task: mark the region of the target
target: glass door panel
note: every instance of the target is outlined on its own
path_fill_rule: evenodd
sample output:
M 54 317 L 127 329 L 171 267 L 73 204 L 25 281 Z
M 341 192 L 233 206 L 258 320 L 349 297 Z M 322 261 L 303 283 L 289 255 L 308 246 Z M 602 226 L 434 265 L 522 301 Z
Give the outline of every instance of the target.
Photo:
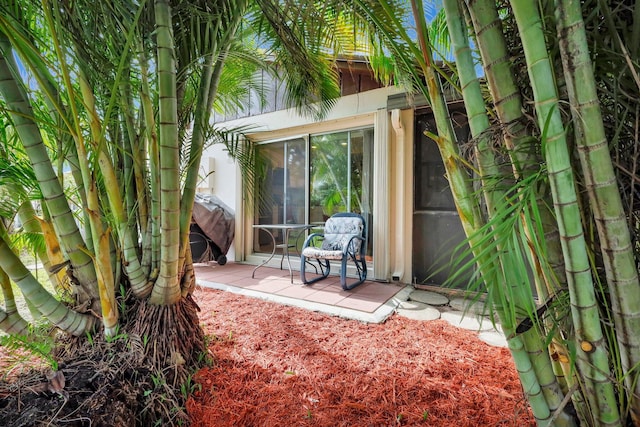
M 311 137 L 310 164 L 310 203 L 311 221 L 324 221 L 334 213 L 348 211 L 350 193 L 349 182 L 349 133 L 344 131 L 339 133 L 327 134 Z
M 367 222 L 371 237 L 372 210 L 373 129 L 361 129 L 357 130 L 312 136 L 310 140 L 311 147 L 310 154 L 310 222 L 323 221 L 335 213 L 342 212 L 353 212 L 362 214 Z M 367 253 L 371 255 L 372 241 L 369 237 Z
M 264 169 L 259 189 L 256 217 L 256 224 L 305 223 L 305 181 L 306 159 L 306 144 L 303 138 L 266 144 L 259 146 L 259 153 Z M 272 242 L 269 236 L 263 231 L 257 231 L 254 241 L 254 252 L 272 252 Z M 274 232 L 275 237 L 279 240 L 281 236 Z

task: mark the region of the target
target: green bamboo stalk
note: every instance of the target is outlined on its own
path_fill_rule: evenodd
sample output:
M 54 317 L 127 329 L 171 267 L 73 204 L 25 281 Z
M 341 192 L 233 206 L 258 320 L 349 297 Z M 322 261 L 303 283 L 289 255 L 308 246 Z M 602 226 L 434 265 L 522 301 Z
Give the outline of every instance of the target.
M 19 313 L 15 312 L 10 314 L 4 310 L 0 309 L 0 329 L 8 334 L 23 335 L 27 335 L 29 330 L 28 327 L 28 323 L 21 317 Z
M 517 175 L 521 175 L 523 170 L 529 162 L 524 146 L 531 140 L 526 131 L 522 113 L 522 103 L 519 89 L 514 80 L 509 54 L 502 29 L 502 24 L 497 12 L 495 0 L 466 0 L 477 38 L 477 44 L 481 55 L 486 77 L 498 117 L 505 128 L 504 133 L 505 144 L 510 151 L 514 170 Z
M 457 0 L 444 0 L 443 4 L 445 9 L 448 27 L 465 104 L 473 137 L 477 139 L 478 162 L 488 213 L 490 219 L 496 217 L 498 207 L 504 195 L 495 187 L 500 180 L 500 172 L 493 153 L 488 144 L 488 136 L 485 132 L 489 127 L 489 121 L 479 81 L 476 75 L 462 15 Z M 562 405 L 563 396 L 553 371 L 549 355 L 544 348 L 544 342 L 532 331 L 523 335 L 524 346 L 529 354 L 530 362 L 548 406 L 548 412 L 554 412 Z M 557 418 L 556 425 L 574 425 L 573 419 L 563 411 Z M 536 414 L 546 414 L 547 409 L 536 409 Z M 517 359 L 521 361 L 525 357 L 517 355 Z M 520 346 L 514 345 L 512 349 L 517 350 Z M 504 249 L 498 248 L 501 255 Z
M 89 223 L 94 246 L 91 254 L 96 274 L 99 300 L 98 301 L 103 325 L 106 336 L 114 336 L 117 331 L 118 315 L 115 305 L 114 274 L 112 265 L 109 236 L 109 231 L 104 229 L 102 211 L 100 204 L 97 186 L 92 172 L 88 153 L 86 147 L 80 116 L 75 102 L 71 102 L 69 107 L 73 119 L 72 126 L 69 130 L 73 137 L 79 157 L 79 164 L 85 190 Z M 71 80 L 71 75 L 66 59 L 66 50 L 59 40 L 56 30 L 56 23 L 57 9 L 48 7 L 45 1 L 44 9 L 45 21 L 51 30 L 50 35 L 61 69 L 62 80 L 71 100 L 76 99 L 75 90 Z M 89 125 L 94 135 L 96 127 L 99 127 L 99 122 L 95 114 L 92 115 L 92 99 L 87 99 L 86 93 L 90 91 L 83 72 L 79 71 L 80 89 L 86 103 L 88 100 Z
M 190 155 L 181 202 L 181 240 L 182 244 L 180 258 L 184 259 L 189 237 L 189 227 L 195 198 L 198 175 L 210 114 L 217 93 L 223 67 L 230 48 L 231 42 L 240 23 L 243 15 L 240 10 L 235 10 L 235 18 L 228 28 L 224 38 L 220 41 L 221 45 L 219 55 L 214 36 L 211 42 L 211 50 L 205 60 L 205 65 L 201 72 L 201 81 L 194 116 L 194 122 Z
M 148 160 L 149 164 L 148 179 L 149 185 L 142 187 L 149 191 L 145 194 L 145 200 L 149 207 L 149 219 L 146 223 L 141 224 L 141 228 L 146 229 L 143 239 L 143 253 L 142 264 L 148 277 L 157 277 L 159 268 L 160 252 L 160 215 L 159 192 L 160 185 L 159 170 L 158 136 L 156 129 L 156 123 L 149 81 L 149 70 L 146 56 L 142 53 L 139 58 L 141 79 L 140 96 L 142 105 L 144 120 L 145 139 L 141 146 L 140 152 L 134 153 L 135 163 L 140 170 L 139 176 L 145 176 L 145 158 L 141 153 L 148 153 Z M 140 52 L 144 52 L 141 47 Z
M 490 123 L 481 89 L 479 80 L 476 74 L 465 25 L 459 6 L 458 0 L 444 0 L 443 5 L 445 10 L 448 29 L 454 54 L 457 73 L 459 77 L 462 94 L 469 124 L 473 138 L 477 140 L 476 147 L 479 169 L 483 183 L 483 189 L 490 217 L 499 203 L 499 196 L 496 191 L 496 183 L 500 177 L 500 171 L 496 164 L 495 157 L 489 146 L 489 135 L 485 132 L 489 129 Z
M 78 313 L 60 302 L 53 296 L 38 282 L 24 265 L 18 256 L 14 253 L 6 239 L 7 235 L 6 230 L 0 220 L 0 267 L 20 289 L 25 299 L 29 300 L 38 311 L 55 325 L 64 331 L 76 336 L 80 336 L 93 328 L 96 322 L 96 318 L 92 316 Z
M 4 296 L 5 308 L 4 310 L 0 310 L 0 330 L 10 334 L 26 335 L 28 332 L 28 323 L 18 312 L 9 276 L 0 267 L 0 287 Z
M 468 175 L 457 165 L 459 156 L 454 142 L 455 138 L 448 115 L 448 110 L 433 69 L 430 65 L 432 58 L 426 34 L 426 26 L 422 4 L 412 0 L 412 7 L 417 26 L 417 32 L 424 63 L 423 72 L 425 76 L 428 94 L 438 131 L 438 136 L 432 136 L 438 145 L 461 221 L 466 234 L 469 238 L 469 245 L 476 258 L 480 272 L 485 282 L 501 300 L 505 300 L 506 296 L 499 285 L 495 273 L 496 267 L 491 265 L 493 261 L 488 260 L 479 240 L 478 231 L 482 225 L 479 207 L 473 200 Z M 512 318 L 507 313 L 503 304 L 495 305 L 505 333 L 511 337 L 508 342 L 524 389 L 535 417 L 541 425 L 550 418 L 551 413 L 536 376 L 521 338 L 512 333 L 515 326 Z M 512 301 L 512 304 L 527 303 L 524 299 L 516 297 L 519 301 Z M 520 292 L 516 287 L 515 292 Z
M 167 0 L 155 0 L 155 11 L 157 47 L 157 64 L 159 107 L 159 140 L 161 213 L 160 218 L 162 237 L 160 270 L 158 279 L 154 285 L 151 295 L 150 302 L 157 305 L 168 305 L 177 302 L 181 297 L 181 290 L 178 278 L 178 267 L 180 239 L 180 207 L 179 152 L 178 123 L 176 89 L 176 68 L 174 46 L 171 24 L 171 11 Z
M 139 242 L 140 238 L 138 231 L 139 224 L 147 222 L 141 222 L 141 217 L 147 217 L 146 206 L 145 204 L 138 205 L 137 200 L 138 183 L 136 177 L 137 172 L 134 163 L 133 151 L 138 149 L 136 140 L 137 138 L 134 121 L 133 112 L 136 111 L 132 100 L 131 87 L 126 81 L 132 77 L 128 75 L 120 85 L 120 92 L 119 115 L 123 134 L 119 141 L 122 148 L 122 154 L 123 169 L 120 173 L 121 191 L 124 195 L 126 206 L 125 210 L 130 218 L 128 226 L 134 242 Z M 131 73 L 123 73 L 127 75 Z
M 17 214 L 23 226 L 25 233 L 42 234 L 43 232 L 42 228 L 36 217 L 36 213 L 30 200 L 27 200 L 20 204 Z M 40 260 L 45 271 L 47 271 L 51 284 L 52 284 L 56 290 L 59 286 L 56 274 L 51 272 L 51 263 L 45 247 L 43 246 L 37 248 L 36 253 L 37 258 Z
M 576 142 L 586 186 L 597 227 L 610 294 L 610 299 L 620 353 L 624 378 L 630 403 L 632 419 L 636 425 L 640 425 L 640 384 L 637 370 L 640 365 L 640 336 L 637 332 L 640 328 L 640 285 L 630 236 L 605 133 L 580 4 L 573 1 L 556 1 L 556 14 L 560 47 L 576 137 Z
M 94 243 L 95 261 L 99 287 L 102 317 L 106 336 L 113 336 L 117 331 L 117 324 L 118 320 L 116 307 L 114 275 L 112 267 L 111 253 L 109 245 L 109 231 L 104 229 L 103 224 L 104 219 L 102 213 L 97 187 L 89 162 L 89 157 L 79 120 L 76 120 L 75 129 L 71 130 L 74 135 L 77 150 L 80 156 L 80 167 L 84 181 L 91 231 Z M 108 168 L 109 162 L 103 151 L 97 147 L 101 145 L 100 132 L 100 120 L 95 110 L 95 99 L 83 73 L 79 70 L 78 75 L 83 101 L 89 117 L 89 125 L 93 138 L 98 138 L 91 142 L 98 151 L 98 163 L 105 176 L 105 186 L 109 201 L 118 188 L 111 177 L 105 174 L 104 170 Z M 74 97 L 69 86 L 72 100 Z M 123 209 L 120 203 L 118 208 Z
M 42 57 L 35 46 L 32 37 L 28 34 L 21 34 L 21 28 L 27 23 L 15 23 L 11 21 L 12 17 L 6 16 L 7 21 L 3 23 L 11 28 L 9 37 L 13 46 L 19 46 L 16 50 L 25 65 L 27 65 L 35 77 L 42 92 L 46 95 L 43 99 L 48 108 L 51 121 L 58 124 L 59 130 L 56 136 L 59 152 L 65 155 L 58 158 L 58 175 L 63 183 L 64 181 L 63 169 L 66 163 L 70 169 L 82 207 L 87 205 L 82 176 L 79 167 L 79 161 L 76 148 L 69 133 L 64 131 L 65 128 L 71 128 L 71 119 L 73 115 L 69 113 L 54 82 L 48 62 Z M 88 248 L 94 247 L 89 224 L 88 213 L 83 210 L 85 233 L 84 232 L 85 244 Z
M 195 197 L 200 165 L 205 139 L 205 134 L 212 105 L 208 104 L 209 92 L 212 83 L 214 55 L 212 51 L 205 60 L 201 75 L 194 115 L 194 121 L 191 139 L 191 147 L 189 151 L 189 161 L 187 166 L 185 182 L 182 196 L 180 218 L 180 238 L 181 242 L 180 259 L 184 259 L 188 244 L 189 236 L 189 231 Z
M 531 139 L 524 125 L 525 121 L 520 93 L 513 76 L 510 57 L 495 2 L 491 0 L 471 0 L 467 2 L 477 38 L 477 42 L 485 68 L 488 85 L 493 98 L 497 115 L 505 129 L 505 144 L 509 149 L 515 177 L 521 179 L 526 179 L 537 172 L 541 159 L 535 153 L 526 154 L 531 151 Z M 535 205 L 529 213 L 539 216 L 544 237 L 539 250 L 531 251 L 531 256 L 537 266 L 534 270 L 534 278 L 539 301 L 546 301 L 567 285 L 564 270 L 564 263 L 557 225 L 553 214 L 549 208 L 551 204 L 548 195 L 548 187 L 537 185 Z M 557 377 L 562 380 L 560 385 L 566 390 L 573 381 L 570 366 L 555 359 L 553 369 Z M 525 224 L 525 231 L 531 241 L 541 241 L 534 237 L 540 232 L 533 229 Z M 554 337 L 554 346 L 563 347 L 561 337 Z M 574 401 L 581 399 L 577 391 L 573 396 Z M 540 375 L 546 375 L 546 368 L 541 368 Z M 550 402 L 551 407 L 555 407 L 556 403 Z M 551 271 L 546 267 L 547 263 L 551 266 Z M 531 349 L 532 353 L 537 353 L 537 349 Z M 555 330 L 552 325 L 548 330 Z M 545 259 L 540 258 L 546 253 Z
M 107 148 L 104 126 L 96 107 L 96 99 L 86 74 L 82 70 L 84 62 L 79 61 L 81 70 L 77 72 L 84 106 L 89 119 L 89 126 L 92 138 L 90 142 L 97 155 L 97 164 L 103 177 L 106 199 L 112 214 L 124 261 L 123 266 L 134 294 L 140 298 L 148 296 L 151 291 L 151 285 L 139 260 L 137 247 L 138 239 L 128 217 L 125 202 L 122 193 L 119 179 Z M 115 331 L 115 324 L 117 320 L 115 305 L 114 260 L 110 260 L 110 248 L 102 238 L 102 218 L 98 216 L 94 225 L 92 222 L 92 233 L 96 242 L 96 262 L 100 267 L 100 271 L 104 284 L 101 295 L 108 300 L 103 301 L 103 310 L 107 310 L 112 316 L 103 315 L 103 321 L 110 321 L 109 330 Z M 88 161 L 82 156 L 80 165 L 83 172 L 90 211 L 94 217 L 101 210 L 92 177 L 89 173 Z M 122 84 L 127 59 L 131 56 L 127 50 L 121 56 L 116 75 L 116 85 Z M 87 155 L 81 132 L 72 130 L 78 141 L 78 151 Z M 115 101 L 115 95 L 118 91 L 114 90 L 105 114 L 108 118 Z M 126 48 L 132 44 L 134 30 L 128 31 Z M 82 48 L 76 45 L 77 57 L 82 58 Z M 140 8 L 136 15 L 136 21 L 142 12 Z
M 477 43 L 483 62 L 489 89 L 493 99 L 497 115 L 504 128 L 504 138 L 510 157 L 516 178 L 526 177 L 538 170 L 541 160 L 532 149 L 532 140 L 526 128 L 520 91 L 514 79 L 510 58 L 500 18 L 494 0 L 467 0 L 468 7 L 477 38 Z M 558 230 L 552 213 L 547 207 L 550 203 L 542 190 L 537 195 L 537 204 L 543 223 L 547 258 L 554 274 L 546 274 L 542 277 L 536 277 L 538 297 L 543 300 L 556 293 L 566 282 L 564 275 L 564 262 L 558 236 Z
M 132 232 L 121 191 L 118 178 L 112 162 L 106 150 L 106 145 L 102 135 L 102 124 L 95 105 L 95 97 L 91 88 L 82 72 L 78 72 L 79 81 L 86 112 L 90 118 L 89 124 L 93 140 L 92 144 L 98 155 L 98 165 L 104 181 L 106 197 L 114 219 L 118 239 L 120 240 L 124 262 L 123 266 L 134 294 L 141 298 L 148 296 L 151 291 L 151 286 L 139 261 L 137 247 L 137 240 Z M 90 210 L 101 211 L 94 189 L 96 185 L 90 184 L 86 190 Z M 105 271 L 105 279 L 111 283 L 108 287 L 105 295 L 111 300 L 109 304 L 115 309 L 115 293 L 113 279 L 113 275 Z M 103 269 L 112 269 L 110 257 L 105 253 L 102 259 L 96 250 L 98 262 L 104 262 Z M 85 178 L 86 182 L 92 183 L 92 178 L 89 171 L 87 162 L 81 160 L 81 170 L 88 175 Z M 86 153 L 83 142 L 79 142 L 77 149 L 79 153 Z M 103 233 L 101 224 L 96 224 L 96 233 L 101 234 Z M 94 234 L 94 241 L 98 242 L 99 236 Z M 108 251 L 107 246 L 101 249 Z M 78 134 L 77 138 L 82 139 Z
M 576 362 L 584 380 L 585 396 L 590 403 L 591 413 L 601 425 L 620 425 L 620 419 L 613 385 L 611 381 L 606 345 L 602 330 L 582 225 L 568 147 L 559 108 L 554 76 L 547 52 L 537 4 L 528 2 L 514 1 L 511 4 L 523 45 L 530 79 L 535 99 L 535 106 L 540 128 L 547 129 L 547 137 L 543 149 L 547 165 L 566 265 L 566 270 L 570 294 L 572 316 L 575 328 L 575 337 L 577 356 Z
M 80 301 L 92 301 L 94 310 L 99 310 L 99 299 L 96 274 L 91 257 L 86 253 L 86 246 L 77 226 L 60 183 L 54 171 L 38 126 L 33 119 L 34 115 L 25 90 L 21 87 L 16 78 L 13 69 L 17 73 L 17 67 L 6 42 L 6 38 L 0 34 L 0 41 L 4 40 L 0 45 L 0 93 L 9 107 L 11 117 L 32 165 L 50 215 L 64 251 L 71 261 L 75 277 L 79 280 L 78 293 Z
M 426 38 L 426 25 L 421 0 L 412 0 L 411 2 L 418 29 L 418 37 L 422 54 L 422 68 L 426 81 L 426 95 L 431 105 L 438 131 L 438 135 L 432 137 L 439 147 L 454 197 L 459 215 L 464 229 L 469 231 L 468 235 L 479 228 L 483 222 L 479 206 L 472 197 L 472 191 L 467 174 L 458 166 L 458 150 L 455 144 L 456 138 L 449 119 L 448 108 L 444 99 L 437 76 L 432 66 L 432 54 Z

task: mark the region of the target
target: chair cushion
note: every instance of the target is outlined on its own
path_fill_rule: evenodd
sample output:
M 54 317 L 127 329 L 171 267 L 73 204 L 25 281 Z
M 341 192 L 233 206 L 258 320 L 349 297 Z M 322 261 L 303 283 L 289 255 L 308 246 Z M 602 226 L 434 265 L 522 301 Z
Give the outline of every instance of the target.
M 364 225 L 360 217 L 331 217 L 326 222 L 324 230 L 324 240 L 322 243 L 322 249 L 326 251 L 342 251 L 346 243 L 354 236 L 362 236 Z M 353 239 L 349 252 L 357 253 L 360 249 L 361 240 Z
M 337 260 L 342 260 L 342 250 L 326 250 L 319 248 L 311 247 L 307 247 L 302 250 L 302 255 L 308 258 L 317 258 Z

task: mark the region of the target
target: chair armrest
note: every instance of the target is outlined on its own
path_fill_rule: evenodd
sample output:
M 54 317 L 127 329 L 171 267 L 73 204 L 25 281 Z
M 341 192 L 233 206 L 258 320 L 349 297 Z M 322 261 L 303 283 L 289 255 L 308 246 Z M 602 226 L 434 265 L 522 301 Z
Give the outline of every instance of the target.
M 312 246 L 313 240 L 313 239 L 318 237 L 322 239 L 324 239 L 324 234 L 322 233 L 313 233 L 308 236 L 307 237 L 304 242 L 302 248 L 303 249 L 311 245 L 313 248 L 314 246 L 313 244 Z

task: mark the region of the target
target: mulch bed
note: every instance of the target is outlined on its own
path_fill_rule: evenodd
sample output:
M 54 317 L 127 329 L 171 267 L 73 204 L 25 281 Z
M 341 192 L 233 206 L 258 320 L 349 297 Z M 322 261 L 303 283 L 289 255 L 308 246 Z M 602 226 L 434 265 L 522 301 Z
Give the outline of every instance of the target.
M 475 333 L 457 328 L 443 321 L 421 322 L 394 315 L 383 324 L 366 324 L 215 290 L 198 289 L 194 297 L 201 308 L 200 320 L 206 333 L 212 338 L 209 347 L 215 364 L 199 371 L 194 378 L 196 390 L 186 403 L 192 426 L 458 426 L 535 426 L 525 402 L 520 384 L 508 350 L 489 346 L 478 339 Z
M 508 350 L 489 346 L 476 338 L 476 333 L 456 328 L 443 321 L 420 322 L 395 315 L 382 324 L 366 324 L 225 292 L 198 288 L 194 296 L 201 309 L 200 322 L 210 340 L 208 346 L 214 364 L 197 372 L 184 391 L 191 391 L 186 407 L 192 427 L 261 426 L 457 426 L 535 426 L 528 409 Z M 0 347 L 0 425 L 31 426 L 47 420 L 51 426 L 89 426 L 134 425 L 136 418 L 131 411 L 138 396 L 152 385 L 142 378 L 128 378 L 129 347 L 119 341 L 95 352 L 81 357 L 83 365 L 66 365 L 61 370 L 67 380 L 62 393 L 52 393 L 41 388 L 48 382 L 33 356 L 15 366 L 15 355 L 7 358 L 6 349 Z M 104 367 L 109 354 L 121 357 L 117 374 Z

